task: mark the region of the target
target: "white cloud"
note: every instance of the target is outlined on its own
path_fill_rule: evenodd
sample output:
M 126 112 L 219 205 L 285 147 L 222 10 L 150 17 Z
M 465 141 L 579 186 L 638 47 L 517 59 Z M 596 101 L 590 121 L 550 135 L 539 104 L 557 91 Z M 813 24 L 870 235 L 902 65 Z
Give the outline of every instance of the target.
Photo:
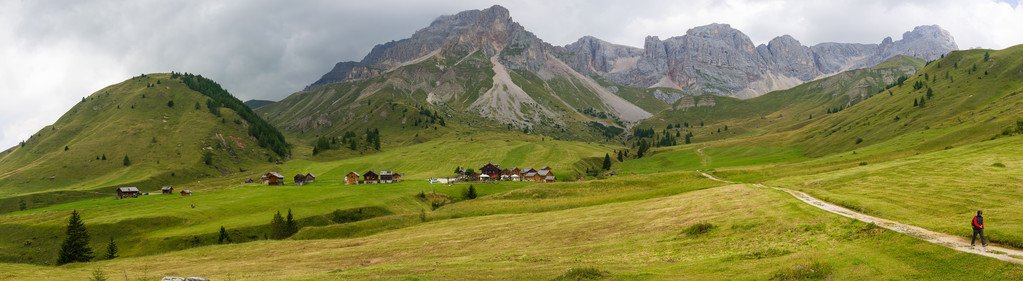
M 83 96 L 141 73 L 178 71 L 197 73 L 212 78 L 243 100 L 252 98 L 279 99 L 311 83 L 341 60 L 360 60 L 376 44 L 406 38 L 439 16 L 470 9 L 485 9 L 492 4 L 469 0 L 428 1 L 400 0 L 360 1 L 199 1 L 14 1 L 0 1 L 0 60 L 0 98 L 0 149 L 13 146 L 44 126 L 51 124 Z M 711 23 L 727 23 L 747 34 L 757 45 L 787 33 L 807 45 L 830 41 L 839 42 L 876 43 L 888 35 L 896 39 L 917 25 L 938 24 L 950 31 L 961 48 L 980 47 L 999 49 L 1023 43 L 1023 9 L 1018 0 L 920 0 L 898 1 L 868 0 L 805 1 L 787 0 L 700 0 L 672 1 L 562 0 L 498 1 L 510 11 L 513 18 L 542 39 L 561 46 L 588 34 L 615 43 L 641 47 L 647 34 L 664 38 L 683 35 L 690 28 Z

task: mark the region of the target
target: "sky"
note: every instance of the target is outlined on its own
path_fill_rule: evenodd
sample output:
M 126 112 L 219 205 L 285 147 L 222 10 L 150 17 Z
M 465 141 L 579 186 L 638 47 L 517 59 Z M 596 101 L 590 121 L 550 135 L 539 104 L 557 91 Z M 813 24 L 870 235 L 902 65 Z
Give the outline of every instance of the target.
M 472 1 L 468 0 L 276 1 L 262 0 L 88 1 L 0 0 L 0 129 L 0 150 L 11 147 L 58 119 L 77 102 L 104 87 L 140 74 L 175 71 L 201 74 L 216 81 L 241 100 L 256 99 L 279 100 L 311 84 L 340 61 L 361 60 L 374 45 L 406 38 L 438 17 L 472 9 L 484 9 L 496 4 L 508 8 L 513 19 L 550 44 L 566 45 L 588 35 L 618 44 L 641 47 L 647 35 L 665 38 L 684 35 L 688 29 L 712 23 L 726 23 L 748 35 L 756 45 L 788 33 L 806 46 L 823 42 L 878 43 L 887 36 L 897 40 L 914 26 L 936 24 L 949 31 L 961 49 L 980 48 L 1000 49 L 1023 43 L 1023 7 L 1018 0 L 845 0 L 823 1 L 783 0 L 678 0 L 656 1 L 630 0 L 570 0 Z

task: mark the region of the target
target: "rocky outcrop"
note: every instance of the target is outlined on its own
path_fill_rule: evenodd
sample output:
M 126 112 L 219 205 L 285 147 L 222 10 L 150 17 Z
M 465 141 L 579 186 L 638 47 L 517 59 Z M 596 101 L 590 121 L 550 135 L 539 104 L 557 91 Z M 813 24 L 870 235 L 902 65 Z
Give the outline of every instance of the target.
M 897 55 L 906 55 L 931 60 L 958 48 L 950 34 L 936 25 L 918 27 L 904 34 L 902 39 L 897 41 L 887 38 L 879 44 L 822 43 L 811 47 L 805 46 L 793 37 L 786 35 L 775 38 L 765 45 L 755 46 L 746 35 L 726 24 L 711 24 L 690 29 L 685 35 L 662 40 L 654 36 L 647 37 L 642 50 L 608 43 L 592 37 L 583 37 L 579 41 L 565 46 L 563 56 L 578 72 L 598 75 L 612 82 L 633 87 L 667 87 L 682 90 L 685 94 L 695 95 L 707 93 L 744 98 L 754 97 L 770 91 L 784 89 L 824 76 L 847 70 L 874 66 Z

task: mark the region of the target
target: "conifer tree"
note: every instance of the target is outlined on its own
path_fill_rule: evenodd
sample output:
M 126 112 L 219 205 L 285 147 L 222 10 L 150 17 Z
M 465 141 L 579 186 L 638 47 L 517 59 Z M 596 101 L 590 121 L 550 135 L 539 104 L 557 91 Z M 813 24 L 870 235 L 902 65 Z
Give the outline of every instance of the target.
M 623 162 L 623 155 L 622 151 L 618 151 L 617 155 L 617 159 L 619 162 Z
M 605 154 L 605 156 L 602 167 L 603 170 L 610 170 L 612 164 L 611 161 L 609 154 Z
M 231 240 L 228 235 L 224 226 L 221 226 L 221 227 L 218 239 L 218 244 L 224 244 L 225 240 L 227 243 L 231 243 Z
M 284 221 L 284 219 L 281 215 L 279 211 L 273 216 L 270 226 L 271 228 L 270 238 L 273 239 L 278 240 L 286 238 L 287 226 Z
M 118 257 L 117 252 L 118 254 L 118 248 L 114 241 L 113 237 L 110 237 L 110 241 L 107 247 L 106 253 L 104 255 L 104 259 L 108 259 L 106 260 L 112 259 Z
M 126 166 L 130 166 L 131 164 L 131 162 L 128 156 L 126 154 L 123 160 L 123 165 Z
M 61 265 L 74 262 L 89 262 L 94 256 L 93 252 L 89 244 L 89 236 L 77 210 L 73 210 L 66 229 L 66 238 L 62 244 L 58 254 L 57 265 Z
M 294 234 L 297 233 L 298 229 L 296 221 L 294 221 L 292 213 L 290 208 L 289 208 L 285 224 L 286 230 L 286 237 L 289 237 Z

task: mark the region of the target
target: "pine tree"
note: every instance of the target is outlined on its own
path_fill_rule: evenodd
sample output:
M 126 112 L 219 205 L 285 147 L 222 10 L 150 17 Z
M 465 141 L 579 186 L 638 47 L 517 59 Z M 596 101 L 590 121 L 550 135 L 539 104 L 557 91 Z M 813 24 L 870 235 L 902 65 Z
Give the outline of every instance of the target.
M 610 170 L 612 164 L 611 161 L 609 154 L 605 154 L 605 156 L 602 167 L 603 170 Z
M 468 189 L 465 191 L 464 192 L 463 197 L 467 200 L 469 200 L 477 198 L 478 196 L 477 192 L 474 186 L 472 185 L 470 185 Z
M 915 107 L 919 106 L 919 103 L 917 99 L 914 99 L 914 103 L 913 106 Z
M 118 248 L 114 241 L 113 237 L 110 237 L 110 241 L 107 247 L 106 253 L 105 253 L 103 258 L 109 260 L 118 257 L 117 252 L 118 254 Z
M 617 155 L 617 159 L 619 162 L 623 162 L 623 153 L 622 151 L 618 151 Z
M 131 162 L 128 156 L 126 154 L 123 160 L 123 165 L 126 166 L 130 166 L 131 164 Z
M 101 158 L 103 160 L 107 160 L 106 156 L 105 155 L 104 153 Z
M 227 243 L 231 243 L 231 240 L 228 235 L 224 226 L 222 226 L 220 230 L 219 236 L 218 239 L 218 244 L 224 244 L 225 240 Z
M 294 234 L 298 231 L 297 223 L 294 219 L 291 209 L 289 208 L 285 224 L 287 232 L 287 237 L 289 237 Z
M 273 216 L 270 226 L 271 228 L 270 238 L 273 239 L 278 240 L 286 238 L 287 225 L 285 224 L 284 219 L 281 215 L 279 211 Z
M 89 262 L 94 256 L 93 252 L 89 244 L 89 236 L 77 210 L 73 210 L 66 229 L 67 238 L 63 242 L 58 254 L 57 265 L 61 265 L 74 262 Z

